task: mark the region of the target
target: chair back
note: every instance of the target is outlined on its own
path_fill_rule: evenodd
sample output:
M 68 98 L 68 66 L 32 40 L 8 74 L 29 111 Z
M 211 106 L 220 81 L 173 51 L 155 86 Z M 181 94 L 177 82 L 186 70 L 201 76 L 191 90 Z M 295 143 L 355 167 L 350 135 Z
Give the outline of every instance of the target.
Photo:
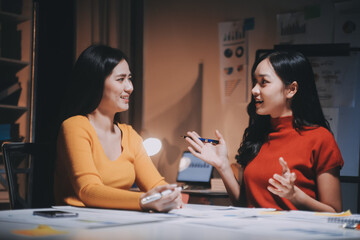
M 51 149 L 48 144 L 13 142 L 7 142 L 2 145 L 3 156 L 8 185 L 10 204 L 11 209 L 37 208 L 50 207 L 53 202 L 53 190 L 52 186 L 53 182 L 53 163 L 51 155 Z

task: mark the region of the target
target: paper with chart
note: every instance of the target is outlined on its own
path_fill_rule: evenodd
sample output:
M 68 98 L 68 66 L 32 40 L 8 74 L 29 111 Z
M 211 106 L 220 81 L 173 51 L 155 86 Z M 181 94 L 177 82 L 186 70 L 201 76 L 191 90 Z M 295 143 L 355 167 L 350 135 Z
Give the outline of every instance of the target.
M 223 103 L 242 103 L 247 101 L 247 85 L 246 81 L 247 69 L 247 43 L 246 32 L 244 29 L 244 25 L 243 21 L 235 21 L 233 22 L 223 22 L 219 23 L 219 39 L 220 61 L 220 85 L 222 100 Z

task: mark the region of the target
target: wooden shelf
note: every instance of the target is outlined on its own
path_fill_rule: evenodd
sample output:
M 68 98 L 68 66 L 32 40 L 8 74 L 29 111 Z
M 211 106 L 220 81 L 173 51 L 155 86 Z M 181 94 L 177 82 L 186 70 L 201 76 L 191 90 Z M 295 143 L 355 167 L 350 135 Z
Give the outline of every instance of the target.
M 32 21 L 34 11 L 33 7 L 34 1 L 30 0 L 12 1 L 14 0 L 3 0 L 0 11 L 1 44 L 0 63 L 0 92 L 4 93 L 0 103 L 0 124 L 19 124 L 19 129 L 16 128 L 12 137 L 13 140 L 22 139 L 28 140 L 31 134 L 30 118 L 23 113 L 29 112 L 31 108 L 33 80 L 31 77 L 32 51 L 32 35 L 34 32 Z M 21 97 L 21 106 L 17 106 Z M 17 82 L 20 87 L 15 89 Z
M 18 71 L 27 66 L 31 63 L 23 61 L 13 59 L 0 57 L 0 66 L 2 67 L 11 68 L 11 70 L 16 71 Z
M 31 17 L 29 17 L 12 13 L 11 13 L 0 11 L 0 21 L 6 21 L 10 22 L 19 23 L 27 21 L 31 19 Z
M 0 203 L 7 203 L 9 202 L 9 198 L 8 191 L 0 191 Z
M 18 111 L 26 111 L 28 110 L 27 107 L 24 107 L 12 105 L 8 105 L 0 104 L 0 109 L 6 109 Z
M 1 116 L 0 120 L 0 124 L 14 123 L 12 122 L 14 122 L 25 113 L 28 109 L 27 107 L 23 107 L 10 105 L 6 105 L 0 104 L 0 116 Z

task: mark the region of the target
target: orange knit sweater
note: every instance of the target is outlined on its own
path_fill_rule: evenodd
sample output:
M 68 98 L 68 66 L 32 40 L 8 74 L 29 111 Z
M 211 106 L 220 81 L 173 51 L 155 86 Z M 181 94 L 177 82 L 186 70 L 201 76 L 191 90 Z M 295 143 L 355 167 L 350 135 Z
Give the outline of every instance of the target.
M 57 144 L 57 157 L 54 188 L 56 205 L 62 205 L 67 204 L 75 206 L 81 206 L 105 208 L 137 210 L 141 210 L 139 202 L 141 192 L 129 191 L 134 182 L 143 191 L 147 191 L 157 186 L 167 184 L 159 173 L 148 156 L 142 144 L 142 139 L 131 126 L 124 124 L 118 124 L 122 134 L 122 153 L 116 160 L 112 161 L 107 158 L 104 152 L 95 130 L 92 126 L 87 118 L 83 116 L 74 116 L 64 121 L 59 132 Z

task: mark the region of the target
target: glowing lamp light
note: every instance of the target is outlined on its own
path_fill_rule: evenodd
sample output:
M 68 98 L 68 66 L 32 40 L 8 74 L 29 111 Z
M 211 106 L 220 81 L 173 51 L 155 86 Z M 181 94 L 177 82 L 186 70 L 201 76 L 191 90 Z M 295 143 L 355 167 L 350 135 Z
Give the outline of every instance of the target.
M 145 149 L 147 153 L 150 157 L 156 154 L 161 150 L 162 144 L 160 140 L 156 138 L 147 138 L 147 139 L 143 141 L 143 144 Z

